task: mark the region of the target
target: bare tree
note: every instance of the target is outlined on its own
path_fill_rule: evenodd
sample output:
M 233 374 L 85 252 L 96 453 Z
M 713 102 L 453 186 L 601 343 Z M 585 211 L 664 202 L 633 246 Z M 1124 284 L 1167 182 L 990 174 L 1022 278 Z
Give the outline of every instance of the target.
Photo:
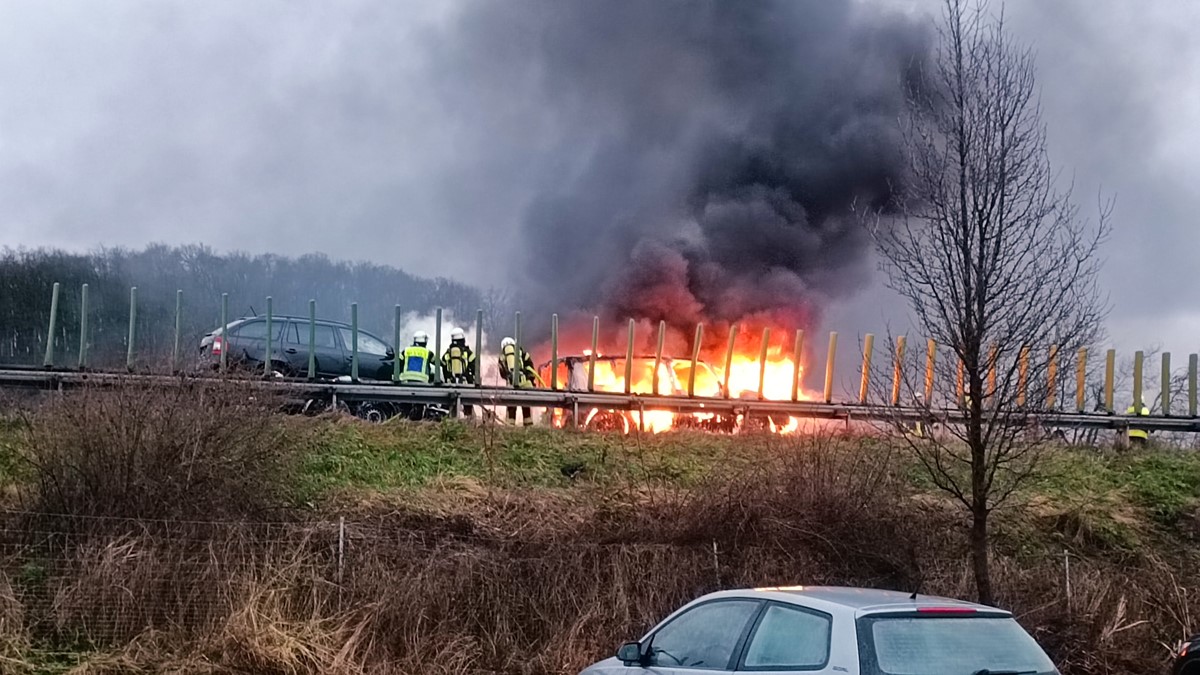
M 947 405 L 961 413 L 962 424 L 949 424 L 947 435 L 904 436 L 936 486 L 962 504 L 970 514 L 971 559 L 980 602 L 994 602 L 989 559 L 989 518 L 1034 471 L 1045 439 L 1026 433 L 1037 410 L 1053 405 L 1072 353 L 1097 339 L 1108 307 L 1097 286 L 1098 250 L 1108 233 L 1111 202 L 1100 204 L 1099 222 L 1094 226 L 1081 218 L 1070 189 L 1060 190 L 1048 158 L 1032 52 L 1007 34 L 1002 13 L 992 14 L 983 0 L 945 0 L 938 49 L 909 90 L 909 114 L 902 124 L 910 176 L 890 215 L 867 214 L 890 286 L 908 300 L 923 332 L 949 349 L 950 357 L 938 362 L 939 391 L 956 393 Z M 1051 375 L 1050 360 L 1059 367 L 1057 379 Z

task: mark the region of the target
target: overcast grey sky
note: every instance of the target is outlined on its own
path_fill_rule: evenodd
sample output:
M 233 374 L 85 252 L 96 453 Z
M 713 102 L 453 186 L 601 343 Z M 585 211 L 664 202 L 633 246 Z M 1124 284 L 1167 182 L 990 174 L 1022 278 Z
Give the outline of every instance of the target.
M 542 37 L 513 26 L 513 42 L 463 50 L 475 2 L 244 0 L 162 1 L 6 0 L 0 4 L 0 245 L 85 250 L 100 245 L 206 242 L 218 249 L 295 254 L 319 251 L 337 258 L 366 259 L 483 285 L 508 283 L 518 226 L 540 187 L 573 166 L 561 152 L 577 127 L 539 105 L 539 63 L 494 78 L 490 61 L 512 64 L 505 51 Z M 1006 7 L 1013 31 L 1036 46 L 1052 154 L 1087 213 L 1101 188 L 1118 200 L 1105 277 L 1115 307 L 1109 331 L 1122 347 L 1161 342 L 1178 353 L 1199 349 L 1200 303 L 1192 292 L 1192 262 L 1200 237 L 1191 220 L 1200 209 L 1200 129 L 1200 49 L 1187 33 L 1200 23 L 1200 4 L 1187 0 L 1009 0 Z M 864 290 L 826 315 L 826 326 L 853 333 L 896 318 L 881 290 Z M 918 14 L 936 6 L 929 0 L 859 0 Z M 603 134 L 603 120 L 596 119 L 596 134 L 579 140 L 584 146 Z

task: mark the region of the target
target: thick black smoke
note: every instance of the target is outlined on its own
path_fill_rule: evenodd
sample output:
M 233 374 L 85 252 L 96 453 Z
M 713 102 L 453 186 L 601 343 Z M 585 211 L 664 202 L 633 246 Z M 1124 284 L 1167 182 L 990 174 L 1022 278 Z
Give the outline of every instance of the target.
M 719 328 L 708 335 L 720 341 L 720 327 L 736 321 L 755 326 L 812 327 L 823 304 L 862 288 L 869 241 L 849 213 L 853 204 L 878 205 L 904 182 L 898 123 L 906 80 L 919 70 L 929 38 L 919 25 L 867 3 L 844 0 L 740 0 L 725 2 L 650 0 L 555 0 L 551 2 L 490 3 L 466 17 L 472 60 L 493 69 L 502 80 L 526 83 L 542 100 L 548 114 L 544 137 L 559 159 L 527 213 L 519 238 L 526 255 L 521 268 L 520 305 L 540 311 L 599 313 L 610 326 L 629 318 L 666 323 L 687 337 L 698 320 Z

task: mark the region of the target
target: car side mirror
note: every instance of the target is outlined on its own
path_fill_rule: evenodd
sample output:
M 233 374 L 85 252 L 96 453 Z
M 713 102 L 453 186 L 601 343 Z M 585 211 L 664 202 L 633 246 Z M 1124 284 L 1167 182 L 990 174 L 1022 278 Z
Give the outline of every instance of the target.
M 388 358 L 395 358 L 396 353 L 394 349 L 390 347 L 388 347 L 386 351 L 385 356 Z
M 622 645 L 617 651 L 616 658 L 624 663 L 624 665 L 629 666 L 636 664 L 643 665 L 643 655 L 641 645 L 637 642 L 629 642 Z

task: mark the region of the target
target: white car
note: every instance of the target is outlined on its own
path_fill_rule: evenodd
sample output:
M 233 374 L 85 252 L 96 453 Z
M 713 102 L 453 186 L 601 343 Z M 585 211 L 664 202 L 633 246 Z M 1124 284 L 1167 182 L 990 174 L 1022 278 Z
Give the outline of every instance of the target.
M 623 645 L 615 656 L 588 667 L 580 675 L 678 675 L 704 672 L 833 673 L 855 675 L 1057 675 L 1057 669 L 1037 643 L 1007 611 L 967 602 L 891 591 L 835 587 L 780 587 L 716 592 L 702 597 L 675 611 L 640 640 Z

